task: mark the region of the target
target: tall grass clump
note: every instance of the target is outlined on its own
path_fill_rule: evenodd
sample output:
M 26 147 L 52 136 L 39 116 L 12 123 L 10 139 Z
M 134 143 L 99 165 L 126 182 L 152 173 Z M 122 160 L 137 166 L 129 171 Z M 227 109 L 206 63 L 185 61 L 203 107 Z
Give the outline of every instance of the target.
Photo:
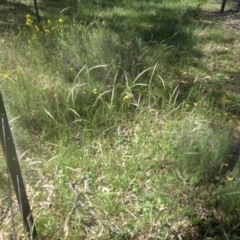
M 222 126 L 218 125 L 214 126 L 214 124 L 207 120 L 199 117 L 194 114 L 192 116 L 187 114 L 187 118 L 175 127 L 171 129 L 173 139 L 168 139 L 173 143 L 171 151 L 176 152 L 174 163 L 176 167 L 183 175 L 187 174 L 189 181 L 193 184 L 201 184 L 213 182 L 219 182 L 225 175 L 224 168 L 224 164 L 227 164 L 230 145 L 232 144 L 233 138 L 233 131 L 223 124 Z
M 16 55 L 11 64 L 11 73 L 5 76 L 3 84 L 7 95 L 16 95 L 15 99 L 10 100 L 11 111 L 17 115 L 21 115 L 20 121 L 33 133 L 42 132 L 46 136 L 58 136 L 74 129 L 91 129 L 95 128 L 99 130 L 113 126 L 120 116 L 123 120 L 139 107 L 141 102 L 152 100 L 157 101 L 154 97 L 146 97 L 154 82 L 160 85 L 163 90 L 161 98 L 164 96 L 163 80 L 157 75 L 160 64 L 144 69 L 143 60 L 146 50 L 145 44 L 133 36 L 122 40 L 114 33 L 108 30 L 97 21 L 87 26 L 81 24 L 65 25 L 63 17 L 54 22 L 49 20 L 43 25 L 34 25 L 31 15 L 26 15 L 26 27 L 19 28 L 19 34 L 11 41 L 20 50 L 16 53 L 11 48 L 5 57 L 10 60 L 14 54 Z M 9 69 L 8 60 L 6 60 L 4 68 Z

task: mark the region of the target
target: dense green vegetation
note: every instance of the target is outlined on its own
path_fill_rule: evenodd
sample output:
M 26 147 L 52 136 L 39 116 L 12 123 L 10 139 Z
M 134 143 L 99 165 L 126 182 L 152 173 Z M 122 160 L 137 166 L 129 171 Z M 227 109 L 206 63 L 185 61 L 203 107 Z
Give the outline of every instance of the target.
M 222 15 L 212 12 L 220 10 L 220 1 L 178 0 L 138 0 L 98 1 L 82 0 L 73 8 L 72 1 L 48 1 L 39 3 L 41 23 L 37 24 L 32 2 L 20 1 L 14 6 L 6 1 L 0 2 L 0 68 L 1 90 L 5 100 L 19 152 L 20 160 L 28 194 L 40 239 L 231 239 L 239 239 L 240 231 L 239 210 L 240 190 L 239 133 L 240 121 L 239 99 L 240 79 L 239 56 L 240 52 L 239 15 L 234 13 Z M 10 203 L 4 200 L 1 207 L 5 213 L 0 222 L 0 239 L 10 238 L 13 232 L 10 212 L 6 210 Z M 8 181 L 5 165 L 1 164 L 0 199 L 8 195 Z M 16 229 L 19 239 L 25 239 L 18 210 L 14 208 Z M 235 3 L 228 1 L 226 8 L 232 8 Z

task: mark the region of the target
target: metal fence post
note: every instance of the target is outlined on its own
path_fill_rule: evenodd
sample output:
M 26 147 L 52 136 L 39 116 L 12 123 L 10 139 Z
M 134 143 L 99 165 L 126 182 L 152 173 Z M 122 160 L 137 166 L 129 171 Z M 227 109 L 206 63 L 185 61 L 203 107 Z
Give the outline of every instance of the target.
M 5 157 L 8 169 L 13 185 L 21 213 L 23 220 L 24 226 L 30 239 L 37 239 L 37 232 L 34 223 L 33 217 L 30 208 L 29 203 L 24 185 L 21 171 L 17 155 L 16 150 L 12 136 L 8 120 L 1 93 L 0 94 L 0 138 L 2 147 Z

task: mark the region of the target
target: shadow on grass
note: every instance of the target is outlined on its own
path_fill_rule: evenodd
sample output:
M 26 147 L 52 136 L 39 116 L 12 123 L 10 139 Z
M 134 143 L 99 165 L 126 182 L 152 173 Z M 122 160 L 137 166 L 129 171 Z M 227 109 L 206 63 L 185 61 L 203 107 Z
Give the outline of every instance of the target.
M 109 28 L 114 32 L 118 34 L 123 38 L 124 38 L 130 34 L 134 33 L 145 42 L 150 45 L 151 45 L 163 42 L 163 41 L 169 45 L 174 46 L 182 50 L 186 48 L 191 49 L 193 48 L 194 44 L 193 32 L 190 26 L 192 16 L 196 17 L 198 13 L 196 9 L 174 9 L 165 7 L 161 7 L 161 5 L 157 8 L 153 7 L 147 10 L 142 10 L 140 3 L 139 6 L 129 10 L 130 11 L 126 11 L 122 8 L 107 9 L 106 13 L 100 12 L 97 17 L 100 21 L 104 21 Z M 87 14 L 85 10 L 78 14 L 82 17 L 81 18 L 87 22 L 92 22 L 92 16 Z
M 26 14 L 30 14 L 37 23 L 37 21 L 36 14 L 34 6 L 33 1 L 29 4 L 25 4 L 24 0 L 21 2 L 17 2 L 13 3 L 13 1 L 2 0 L 1 2 L 0 0 L 0 29 L 3 30 L 8 30 L 10 25 L 11 29 L 15 29 L 20 25 L 21 25 L 25 24 Z M 64 1 L 60 0 L 62 1 L 37 1 L 38 7 L 40 13 L 41 20 L 44 20 L 44 18 L 41 14 L 41 13 L 45 13 L 50 16 L 54 16 L 56 15 L 58 16 L 63 9 L 68 10 L 66 9 L 73 7 L 67 2 L 72 2 L 70 1 Z M 66 10 L 67 14 L 71 14 L 71 11 L 67 11 Z
M 5 1 L 3 4 L 0 4 L 0 31 L 5 32 L 9 30 L 9 29 L 14 30 L 16 30 L 18 26 L 25 24 L 25 18 L 26 14 L 31 14 L 29 15 L 35 16 L 34 6 L 29 6 L 25 4 L 19 3 L 15 3 Z
M 98 19 L 101 21 L 105 21 L 110 29 L 121 36 L 122 38 L 130 32 L 138 35 L 141 39 L 150 44 L 162 42 L 163 41 L 170 45 L 177 46 L 180 50 L 187 48 L 190 50 L 194 45 L 193 35 L 190 27 L 189 26 L 192 17 L 197 17 L 198 13 L 196 9 L 192 8 L 181 9 L 164 7 L 159 1 L 151 1 L 149 4 L 144 1 L 139 1 L 128 6 L 125 7 L 123 3 L 114 1 L 101 1 L 97 4 L 93 1 L 88 2 L 84 1 L 76 6 L 72 5 L 71 1 L 46 1 L 39 4 L 40 14 L 44 12 L 45 17 L 52 17 L 61 14 L 72 17 L 72 10 L 75 6 L 78 11 L 77 17 L 79 21 L 83 21 L 88 24 Z M 15 20 L 14 25 L 25 24 L 25 15 L 28 14 L 35 16 L 34 6 L 21 3 L 8 3 L 4 0 L 4 4 L 0 5 L 0 14 L 1 28 L 2 28 L 11 22 Z

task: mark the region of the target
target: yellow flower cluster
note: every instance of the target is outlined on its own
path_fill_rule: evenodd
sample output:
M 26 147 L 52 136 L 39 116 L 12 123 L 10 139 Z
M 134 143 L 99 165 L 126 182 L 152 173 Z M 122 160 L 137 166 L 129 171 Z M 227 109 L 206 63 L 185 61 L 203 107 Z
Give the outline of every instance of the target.
M 56 19 L 56 21 L 51 20 L 47 18 L 46 22 L 41 22 L 40 24 L 36 24 L 34 20 L 33 15 L 29 14 L 25 15 L 25 25 L 20 27 L 19 25 L 18 30 L 18 35 L 19 37 L 23 37 L 27 42 L 30 46 L 33 42 L 36 42 L 36 40 L 41 39 L 42 35 L 46 36 L 44 37 L 49 37 L 52 35 L 60 33 L 64 33 L 65 36 L 70 37 L 72 33 L 75 34 L 77 29 L 79 36 L 79 37 L 83 39 L 86 38 L 86 33 L 88 29 L 88 27 L 84 26 L 82 23 L 78 24 L 73 24 L 73 28 L 66 28 L 65 24 L 66 20 L 65 21 L 64 17 Z M 0 44 L 4 43 L 5 41 L 6 40 L 0 37 Z M 97 31 L 97 29 L 93 28 L 93 31 Z M 97 94 L 99 93 L 94 93 Z
M 12 80 L 17 80 L 19 76 L 20 74 L 21 76 L 21 71 L 17 69 L 9 71 L 6 71 L 3 66 L 0 66 L 0 76 L 5 80 L 9 79 Z
M 197 101 L 196 103 L 195 101 L 193 104 L 194 107 L 197 107 L 198 105 Z M 185 104 L 185 107 L 188 108 L 192 105 L 189 104 Z
M 32 39 L 32 40 L 36 40 L 37 38 L 37 34 L 33 34 Z
M 93 90 L 93 94 L 96 95 L 98 94 L 98 92 L 97 88 L 94 88 Z
M 44 32 L 47 34 L 51 34 L 51 30 L 48 29 L 44 29 Z
M 221 99 L 221 100 L 223 103 L 227 103 L 231 101 L 226 97 L 228 96 L 224 95 L 223 95 Z
M 30 14 L 27 14 L 26 17 L 26 25 L 30 26 L 34 23 L 33 22 L 32 18 Z
M 230 176 L 226 176 L 226 180 L 229 181 L 233 181 L 234 179 L 234 178 Z
M 38 33 L 40 30 L 39 26 L 35 25 L 35 28 Z

